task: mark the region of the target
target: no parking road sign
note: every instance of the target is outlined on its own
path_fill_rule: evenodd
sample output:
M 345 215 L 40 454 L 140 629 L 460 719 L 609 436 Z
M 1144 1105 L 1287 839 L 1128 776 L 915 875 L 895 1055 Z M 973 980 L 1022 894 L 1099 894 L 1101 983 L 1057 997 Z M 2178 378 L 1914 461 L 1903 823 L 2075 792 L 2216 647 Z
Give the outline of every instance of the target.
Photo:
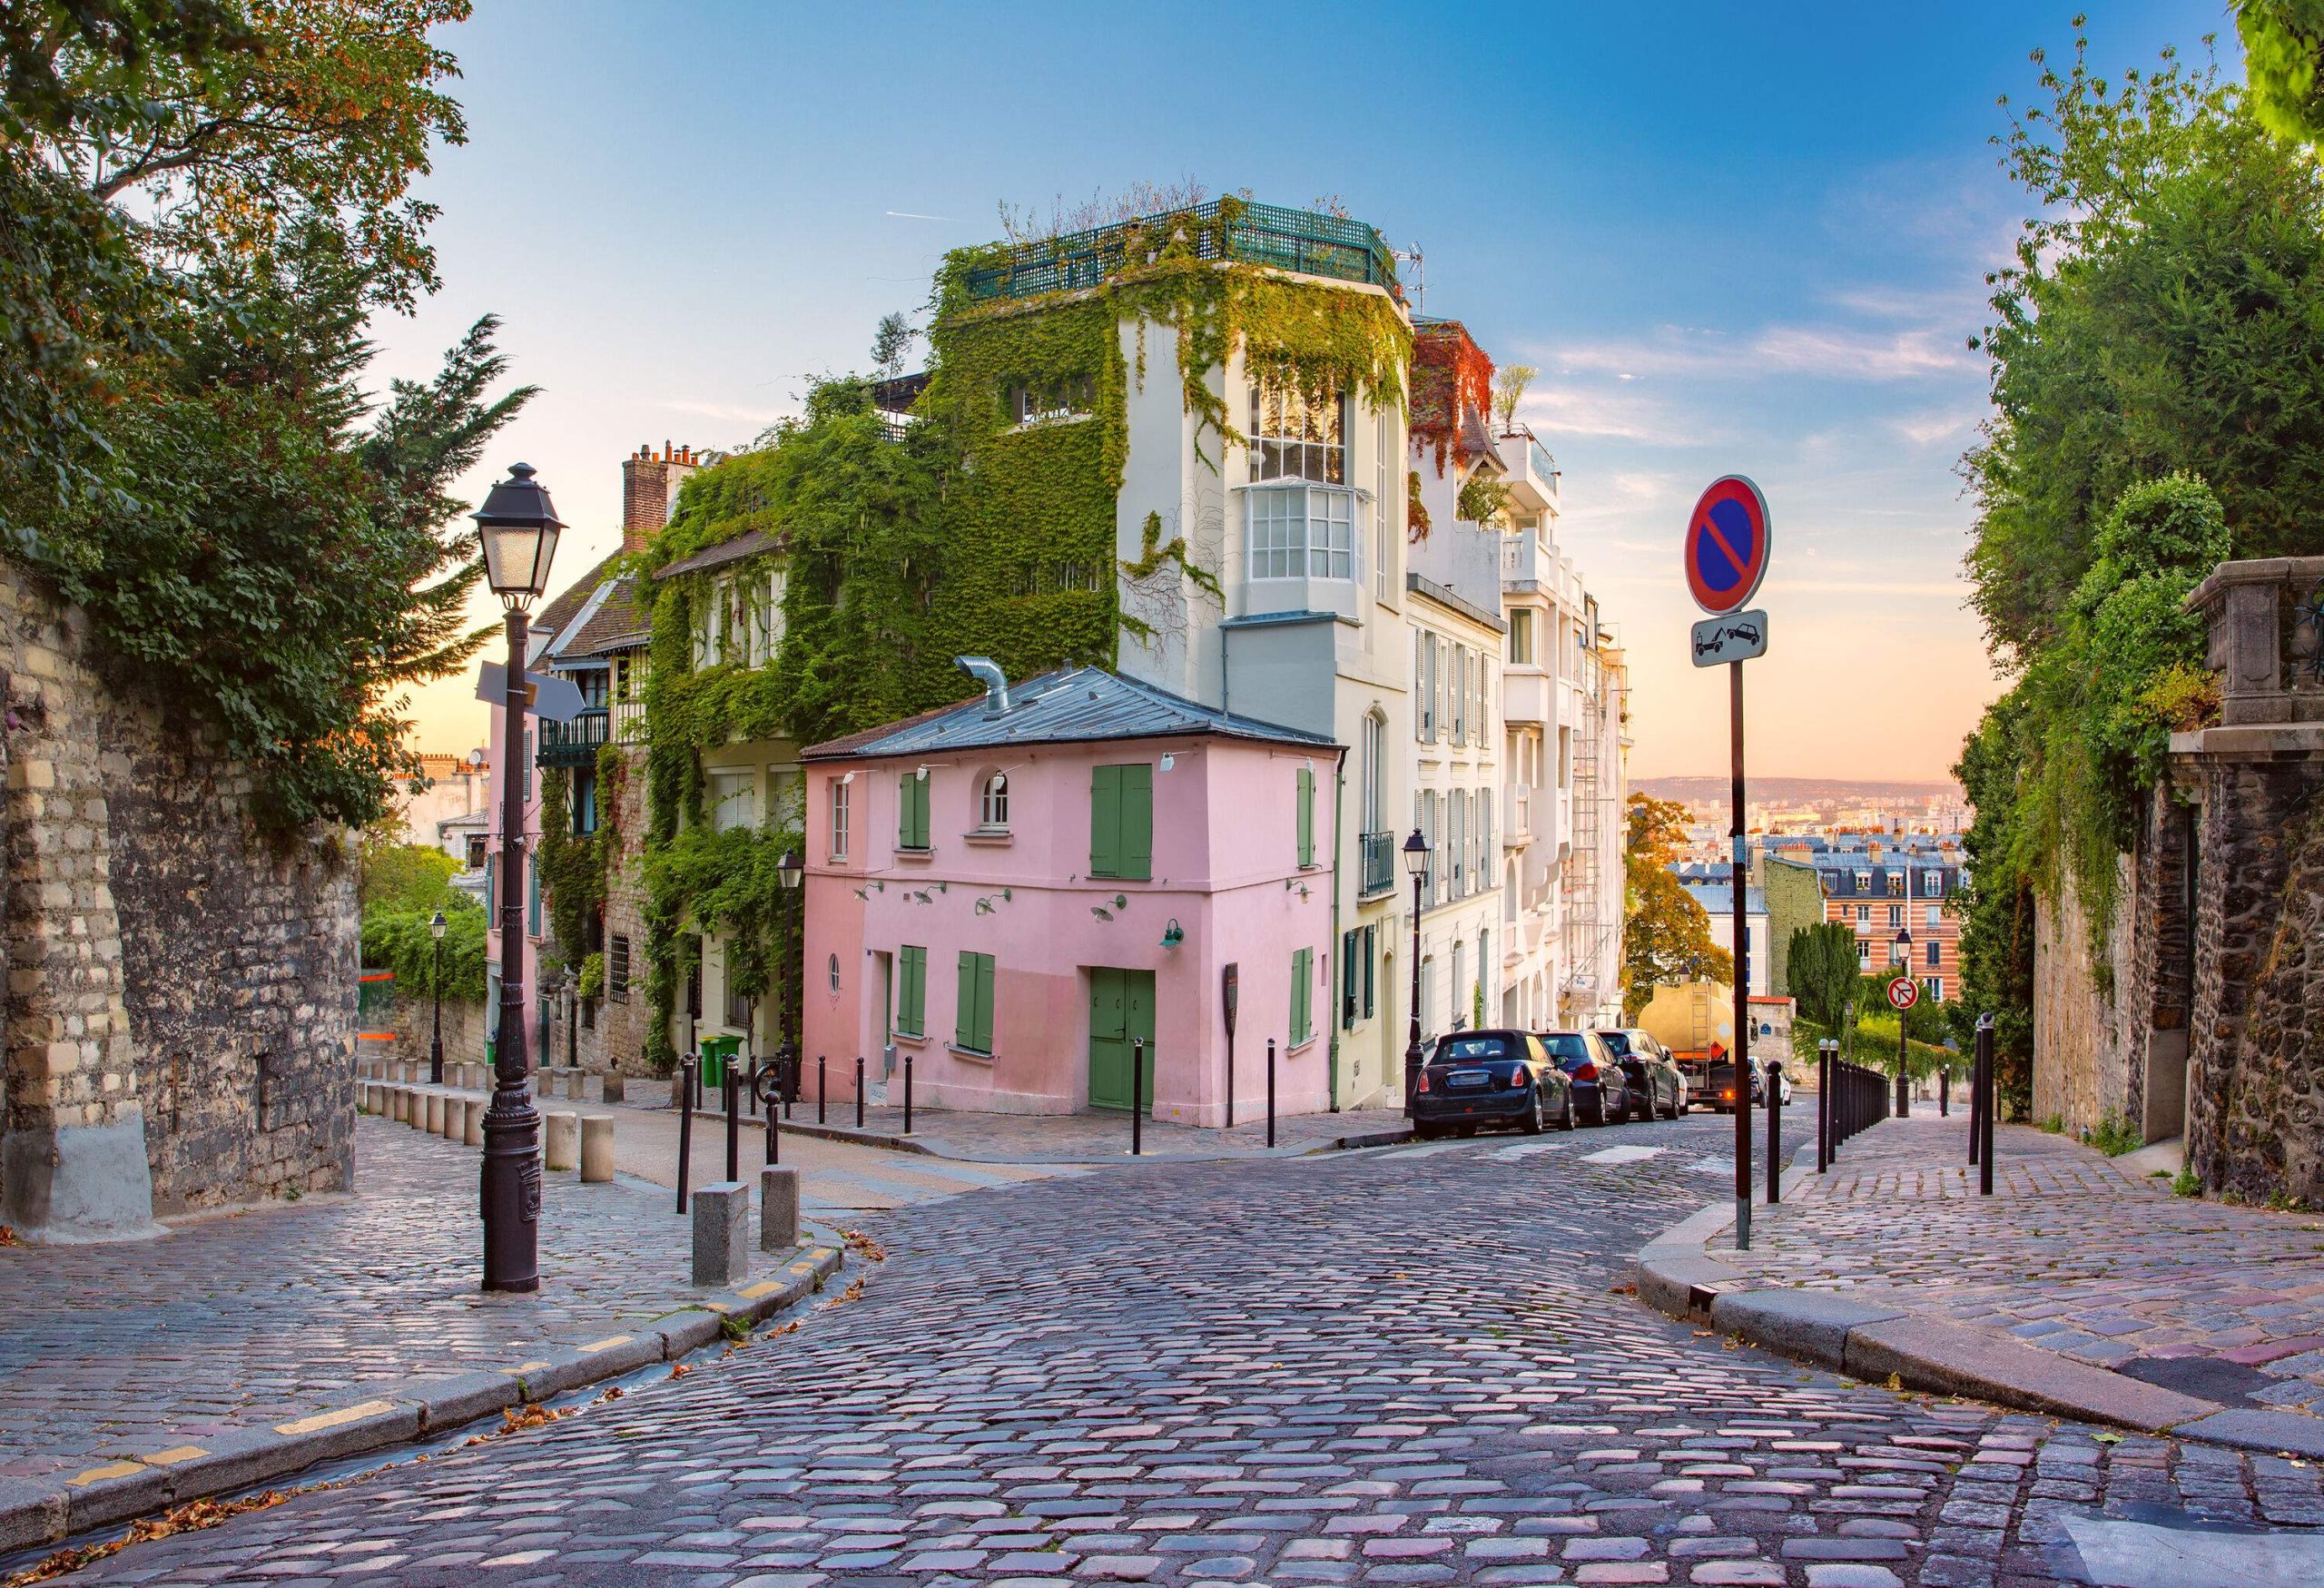
M 1700 496 L 1688 524 L 1683 548 L 1684 567 L 1691 594 L 1701 609 L 1716 616 L 1737 613 L 1748 604 L 1764 578 L 1769 561 L 1769 518 L 1765 498 L 1754 482 L 1745 477 L 1731 474 L 1714 482 Z
M 1888 1003 L 1900 1012 L 1908 1010 L 1917 1002 L 1920 993 L 1919 985 L 1909 976 L 1898 975 L 1886 983 L 1886 993 Z

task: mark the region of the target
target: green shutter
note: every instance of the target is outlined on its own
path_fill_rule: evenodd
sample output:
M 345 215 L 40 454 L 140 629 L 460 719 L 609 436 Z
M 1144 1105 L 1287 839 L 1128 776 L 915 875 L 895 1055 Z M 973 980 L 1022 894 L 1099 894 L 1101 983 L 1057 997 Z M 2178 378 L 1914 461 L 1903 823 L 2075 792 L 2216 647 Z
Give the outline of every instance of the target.
M 993 1037 L 995 956 L 982 953 L 976 955 L 976 996 L 973 1047 L 980 1052 L 990 1053 L 995 1050 Z
M 976 969 L 975 962 L 978 956 L 969 950 L 959 951 L 957 961 L 955 1045 L 967 1050 L 974 1047 Z
M 1120 849 L 1122 767 L 1102 764 L 1092 768 L 1091 830 L 1089 873 L 1094 877 L 1122 876 Z
M 1290 1043 L 1295 1046 L 1308 1040 L 1311 1033 L 1310 1018 L 1310 981 L 1311 951 L 1304 948 L 1294 952 L 1292 962 L 1292 981 Z
M 898 1031 L 906 1035 L 920 1036 L 924 1034 L 926 948 L 905 944 L 899 954 L 896 1026 Z
M 901 775 L 899 781 L 899 816 L 897 843 L 898 848 L 913 848 L 912 825 L 914 775 L 909 772 Z
M 1315 864 L 1315 837 L 1314 827 L 1315 783 L 1313 769 L 1303 765 L 1296 773 L 1297 805 L 1296 820 L 1297 838 L 1297 864 L 1304 869 Z
M 1153 810 L 1152 771 L 1151 764 L 1134 764 L 1120 767 L 1121 779 L 1121 851 L 1123 877 L 1142 880 L 1151 877 Z

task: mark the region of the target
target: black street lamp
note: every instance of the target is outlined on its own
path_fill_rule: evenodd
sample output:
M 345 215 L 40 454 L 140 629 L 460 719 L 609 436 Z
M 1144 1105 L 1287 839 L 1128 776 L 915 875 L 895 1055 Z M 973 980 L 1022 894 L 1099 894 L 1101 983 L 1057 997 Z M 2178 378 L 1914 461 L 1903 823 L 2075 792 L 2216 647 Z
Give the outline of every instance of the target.
M 442 910 L 435 912 L 429 923 L 429 931 L 433 944 L 433 960 L 431 983 L 433 997 L 433 1027 L 430 1048 L 429 1078 L 430 1085 L 441 1085 L 443 1081 L 443 1049 L 441 1027 L 441 1003 L 442 945 L 448 923 Z
M 1417 826 L 1402 846 L 1404 863 L 1413 882 L 1413 902 L 1411 960 L 1411 991 L 1408 1041 L 1405 1054 L 1404 1104 L 1407 1113 L 1411 1113 L 1423 1062 L 1421 1030 L 1421 930 L 1422 892 L 1432 853 L 1432 843 Z
M 778 1032 L 777 1060 L 785 1100 L 796 1100 L 800 1079 L 800 1058 L 786 1032 Z M 778 861 L 776 868 L 780 887 L 786 893 L 798 894 L 803 883 L 804 868 L 801 856 L 795 852 L 786 852 Z M 794 1003 L 799 1002 L 799 990 L 803 987 L 803 894 L 802 894 L 801 953 L 798 961 L 788 966 Z
M 485 1140 L 480 1199 L 485 1238 L 483 1289 L 529 1293 L 538 1289 L 537 1240 L 541 1185 L 539 1118 L 529 1091 L 525 981 L 524 836 L 529 768 L 522 764 L 523 725 L 530 695 L 526 676 L 528 605 L 545 593 L 562 524 L 529 464 L 512 465 L 509 478 L 494 485 L 475 518 L 479 528 L 487 583 L 507 612 L 508 656 L 504 714 L 501 901 L 501 1012 L 495 1060 L 495 1090 L 482 1124 Z

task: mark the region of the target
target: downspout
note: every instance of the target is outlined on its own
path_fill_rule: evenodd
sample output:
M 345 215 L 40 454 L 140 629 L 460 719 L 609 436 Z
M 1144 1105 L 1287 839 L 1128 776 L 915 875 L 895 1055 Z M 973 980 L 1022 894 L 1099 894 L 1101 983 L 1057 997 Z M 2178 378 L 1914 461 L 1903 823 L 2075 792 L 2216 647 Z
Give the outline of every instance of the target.
M 1341 962 L 1346 953 L 1346 939 L 1341 928 L 1341 859 L 1344 853 L 1344 817 L 1345 746 L 1338 746 L 1335 770 L 1332 886 L 1330 916 L 1335 949 L 1333 988 L 1334 1006 L 1327 1059 L 1328 1111 L 1341 1112 L 1338 1065 L 1341 1054 L 1341 1033 L 1344 1025 L 1344 1002 L 1348 967 Z

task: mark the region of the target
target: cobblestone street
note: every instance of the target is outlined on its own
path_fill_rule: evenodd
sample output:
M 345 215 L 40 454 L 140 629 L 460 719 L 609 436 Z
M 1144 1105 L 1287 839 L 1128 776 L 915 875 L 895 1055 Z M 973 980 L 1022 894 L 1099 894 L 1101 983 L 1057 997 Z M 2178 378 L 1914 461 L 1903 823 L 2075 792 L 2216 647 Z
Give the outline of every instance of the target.
M 200 1532 L 133 1546 L 81 1573 L 84 1582 L 675 1583 L 793 1588 L 833 1582 L 1784 1583 L 1826 1588 L 1989 1583 L 2312 1582 L 2324 1534 L 2250 1532 L 2324 1526 L 2314 1467 L 1891 1393 L 1728 1343 L 1615 1294 L 1639 1245 L 1724 1189 L 1726 1121 L 1701 1119 L 1533 1139 L 1492 1138 L 1287 1161 L 1159 1165 L 981 1191 L 868 1219 L 890 1253 L 856 1299 L 830 1296 L 799 1332 L 530 1433 L 388 1470 Z M 2277 1575 L 2185 1567 L 2226 1539 L 2289 1551 Z
M 2173 1196 L 2168 1180 L 2129 1173 L 2085 1145 L 2020 1125 L 1999 1128 L 1994 1198 L 1976 1195 L 1975 1171 L 1966 1169 L 1966 1118 L 1922 1115 L 1883 1123 L 1846 1146 L 1828 1175 L 1805 1178 L 1781 1208 L 1764 1214 L 1751 1254 L 1718 1253 L 1759 1280 L 1882 1298 L 1964 1323 L 1985 1325 L 2080 1361 L 2187 1386 L 2211 1398 L 2313 1414 L 2324 1406 L 2324 1218 Z

